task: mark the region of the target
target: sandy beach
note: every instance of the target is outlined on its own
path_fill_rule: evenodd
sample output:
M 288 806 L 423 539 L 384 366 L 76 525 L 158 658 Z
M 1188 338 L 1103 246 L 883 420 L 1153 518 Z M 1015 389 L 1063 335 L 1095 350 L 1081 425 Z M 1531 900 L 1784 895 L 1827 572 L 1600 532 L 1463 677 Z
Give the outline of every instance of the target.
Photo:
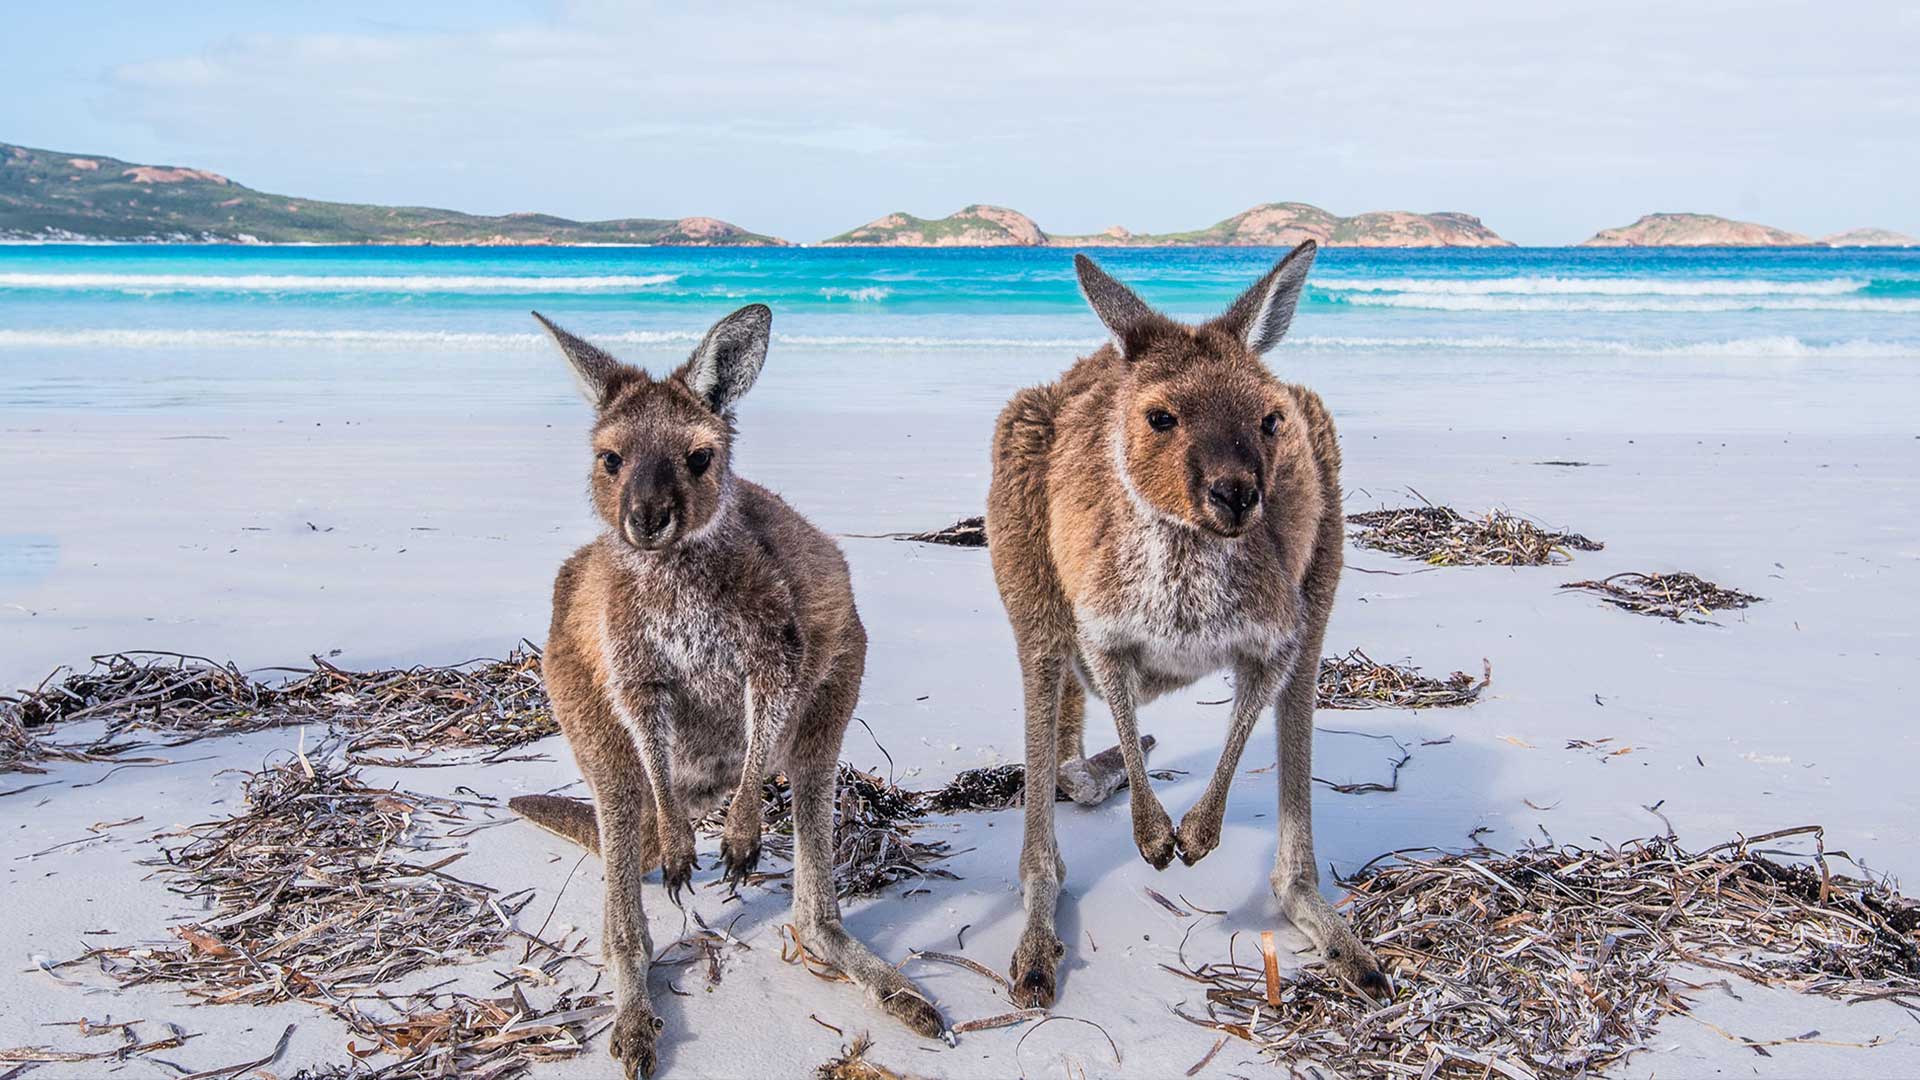
M 1917 669 L 1908 612 L 1920 598 L 1920 448 L 1912 383 L 1863 362 L 1837 376 L 1828 362 L 1599 358 L 1549 379 L 1526 376 L 1526 358 L 1386 367 L 1297 348 L 1278 352 L 1275 367 L 1322 390 L 1342 429 L 1349 511 L 1434 499 L 1472 512 L 1499 506 L 1606 542 L 1561 568 L 1437 568 L 1352 547 L 1327 645 L 1442 673 L 1492 666 L 1492 686 L 1464 710 L 1321 712 L 1315 771 L 1333 783 L 1386 779 L 1391 755 L 1364 733 L 1392 735 L 1413 750 L 1395 792 L 1315 797 L 1320 859 L 1341 872 L 1395 849 L 1546 842 L 1618 843 L 1673 827 L 1693 847 L 1794 825 L 1825 824 L 1827 847 L 1894 879 L 1920 874 L 1909 694 Z M 104 650 L 167 649 L 255 665 L 301 665 L 315 653 L 347 668 L 456 662 L 543 637 L 552 568 L 594 529 L 583 499 L 585 409 L 568 404 L 558 359 L 529 353 L 526 364 L 551 363 L 555 395 L 533 406 L 411 409 L 402 397 L 357 410 L 298 399 L 273 411 L 9 409 L 0 420 L 0 503 L 9 507 L 7 576 L 0 580 L 0 682 L 19 687 Z M 685 968 L 658 972 L 654 997 L 671 1029 L 661 1064 L 670 1076 L 807 1075 L 853 1034 L 872 1031 L 871 1059 L 907 1074 L 945 1077 L 1178 1075 L 1203 1058 L 1216 1037 L 1173 1016 L 1197 991 L 1163 968 L 1272 929 L 1299 951 L 1267 888 L 1274 838 L 1273 733 L 1263 726 L 1248 749 L 1221 848 L 1196 867 L 1154 872 L 1132 849 L 1124 794 L 1097 810 L 1058 810 L 1068 874 L 1061 935 L 1074 942 L 1055 1012 L 1102 1026 L 1059 1024 L 970 1032 L 952 1050 L 899 1032 L 853 992 L 780 962 L 784 892 L 752 887 L 723 911 L 720 890 L 702 887 L 690 905 L 711 923 L 740 916 L 717 985 Z M 1030 350 L 934 401 L 858 394 L 859 365 L 824 376 L 805 349 L 775 347 L 766 381 L 744 409 L 741 472 L 775 488 L 843 541 L 873 644 L 856 724 L 842 758 L 928 788 L 971 766 L 1017 761 L 1021 739 L 1015 659 L 984 553 L 853 535 L 934 528 L 979 510 L 987 483 L 986 431 L 1005 392 L 1064 367 L 1074 350 Z M 0 777 L 0 814 L 9 963 L 0 972 L 0 1046 L 84 1046 L 69 1020 L 173 1022 L 197 1037 L 159 1056 L 193 1071 L 259 1059 L 294 1025 L 277 1077 L 347 1061 L 348 1030 L 307 1005 L 197 1007 L 162 985 L 122 991 L 89 967 L 37 970 L 99 944 L 159 943 L 193 911 L 149 876 L 153 834 L 238 811 L 243 772 L 320 742 L 322 732 L 282 729 L 179 746 L 153 767 L 52 763 L 46 774 Z M 1889 1076 L 1920 1072 L 1920 1033 L 1907 1011 L 1742 986 L 1699 993 L 1694 1017 L 1672 1016 L 1618 1076 Z M 956 874 L 849 904 L 848 925 L 891 959 L 934 948 L 1004 969 L 1018 931 L 1017 810 L 932 819 L 925 831 L 957 849 L 942 866 Z M 526 913 L 599 937 L 600 867 L 548 833 L 515 821 L 460 840 L 462 876 L 504 891 L 536 890 Z M 1766 599 L 1702 626 L 1639 618 L 1557 585 L 1627 570 L 1687 570 Z M 1155 767 L 1186 771 L 1159 791 L 1176 817 L 1200 792 L 1226 716 L 1215 679 L 1145 710 Z M 367 769 L 368 781 L 436 795 L 462 789 L 494 799 L 561 788 L 578 777 L 563 739 L 533 746 L 542 760 L 436 769 Z M 922 964 L 913 970 L 955 1022 L 1007 1012 L 1007 999 L 968 971 Z M 498 981 L 492 959 L 415 973 L 398 990 L 440 982 L 482 991 Z M 1199 1075 L 1252 1075 L 1268 1068 L 1232 1039 Z M 585 1057 L 535 1068 L 543 1076 L 615 1076 L 600 1042 Z M 683 919 L 653 883 L 646 896 L 656 942 L 678 937 Z M 1819 1042 L 1754 1052 L 1699 1021 L 1760 1041 L 1820 1033 Z M 1147 888 L 1223 915 L 1181 918 L 1150 899 Z M 98 1076 L 102 1065 L 49 1063 L 34 1076 Z M 1107 716 L 1094 709 L 1089 741 L 1110 742 Z M 171 1074 L 137 1057 L 120 1074 Z M 139 822 L 90 834 L 89 825 L 138 815 Z

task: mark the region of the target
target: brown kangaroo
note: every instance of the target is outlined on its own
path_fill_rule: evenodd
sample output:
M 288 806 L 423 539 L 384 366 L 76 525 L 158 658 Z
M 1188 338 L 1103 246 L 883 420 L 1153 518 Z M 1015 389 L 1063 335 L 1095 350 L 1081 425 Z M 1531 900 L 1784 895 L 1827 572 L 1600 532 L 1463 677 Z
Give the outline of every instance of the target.
M 1056 904 L 1065 870 L 1053 827 L 1055 784 L 1080 804 L 1099 803 L 1124 780 L 1130 785 L 1134 839 L 1147 862 L 1161 870 L 1177 855 L 1192 865 L 1219 843 L 1228 789 L 1253 726 L 1264 708 L 1277 702 L 1280 815 L 1277 858 L 1270 879 L 1283 911 L 1323 952 L 1336 972 L 1373 991 L 1387 988 L 1377 960 L 1320 893 L 1311 830 L 1311 751 L 1318 659 L 1342 564 L 1338 442 L 1329 416 L 1316 393 L 1278 380 L 1259 358 L 1283 338 L 1299 301 L 1317 246 L 1307 240 L 1214 320 L 1190 327 L 1158 313 L 1082 254 L 1075 261 L 1083 293 L 1114 339 L 1074 365 L 1058 382 L 1017 392 L 998 418 L 986 526 L 996 580 L 1016 638 L 1024 686 L 1026 729 L 1025 837 L 1020 863 L 1027 923 L 1011 964 L 1017 1000 L 1026 1008 L 1051 1005 L 1064 946 L 1055 933 Z M 1204 792 L 1176 829 L 1150 786 L 1137 733 L 1136 706 L 1223 668 L 1233 671 L 1235 694 L 1223 753 Z M 1107 701 L 1118 730 L 1125 774 L 1083 757 L 1084 689 Z
M 544 677 L 555 713 L 594 796 L 594 806 L 539 795 L 511 800 L 515 811 L 602 854 L 606 873 L 604 953 L 615 980 L 617 1010 L 610 1047 L 628 1077 L 652 1074 L 659 1028 L 646 987 L 652 945 L 642 905 L 642 877 L 657 866 L 676 905 L 696 866 L 692 820 L 732 794 L 720 849 L 725 879 L 738 884 L 754 869 L 761 851 L 761 789 L 771 770 L 783 771 L 791 783 L 794 824 L 793 920 L 804 946 L 851 977 L 884 1010 L 927 1038 L 944 1034 L 945 1022 L 925 994 L 843 928 L 832 875 L 835 784 L 840 746 L 858 697 L 867 643 L 838 546 L 774 494 L 738 476 L 731 467 L 735 404 L 757 379 L 768 349 L 771 311 L 756 303 L 719 320 L 683 366 L 659 380 L 536 316 L 558 343 L 597 415 L 591 436 L 590 498 L 608 528 L 564 563 L 556 579 Z

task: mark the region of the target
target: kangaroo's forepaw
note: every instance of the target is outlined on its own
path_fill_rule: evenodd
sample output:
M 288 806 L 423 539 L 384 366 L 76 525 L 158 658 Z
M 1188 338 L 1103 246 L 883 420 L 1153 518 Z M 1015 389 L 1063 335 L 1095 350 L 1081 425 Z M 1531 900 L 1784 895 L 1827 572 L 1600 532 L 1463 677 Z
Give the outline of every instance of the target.
M 1182 820 L 1175 838 L 1179 856 L 1184 864 L 1193 865 L 1217 847 L 1221 837 L 1221 821 L 1219 815 L 1190 811 Z
M 663 882 L 667 889 L 669 899 L 677 906 L 682 906 L 681 893 L 689 888 L 694 870 L 698 869 L 698 862 L 690 844 L 682 849 L 668 852 L 663 858 L 662 868 Z
M 1023 938 L 1014 955 L 1012 965 L 1013 1000 L 1016 1006 L 1025 1009 L 1051 1007 L 1056 997 L 1056 973 L 1059 961 L 1065 950 L 1064 944 L 1050 934 L 1043 939 Z
M 1137 846 L 1145 860 L 1157 870 L 1163 870 L 1170 864 L 1176 853 L 1175 837 L 1171 819 L 1163 808 L 1154 806 L 1142 812 L 1136 812 L 1134 824 L 1134 835 Z
M 612 1028 L 609 1047 L 612 1056 L 621 1064 L 626 1080 L 652 1076 L 657 1063 L 655 1044 L 663 1023 L 644 1007 L 630 1006 L 619 1011 Z
M 749 836 L 730 832 L 722 838 L 721 859 L 724 871 L 723 878 L 730 887 L 736 889 L 747 881 L 756 868 L 762 853 L 761 836 L 757 830 Z
M 921 990 L 909 981 L 901 977 L 898 985 L 881 994 L 881 1004 L 885 1011 L 918 1035 L 931 1039 L 940 1039 L 948 1034 L 948 1026 L 938 1010 Z

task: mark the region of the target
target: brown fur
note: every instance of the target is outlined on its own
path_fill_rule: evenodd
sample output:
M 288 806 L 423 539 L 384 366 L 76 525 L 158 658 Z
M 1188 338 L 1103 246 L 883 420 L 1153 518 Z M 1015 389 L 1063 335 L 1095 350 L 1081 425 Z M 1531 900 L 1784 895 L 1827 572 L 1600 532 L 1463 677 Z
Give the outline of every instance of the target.
M 594 796 L 594 806 L 536 796 L 513 801 L 514 808 L 544 826 L 597 849 L 606 861 L 606 951 L 619 1005 L 611 1046 L 629 1076 L 652 1073 L 658 1027 L 645 984 L 651 944 L 642 907 L 641 877 L 657 865 L 675 903 L 696 869 L 692 820 L 732 795 L 720 852 L 725 878 L 738 884 L 754 869 L 760 855 L 762 782 L 772 770 L 783 771 L 793 785 L 795 814 L 794 923 L 806 946 L 858 982 L 885 1009 L 923 1036 L 941 1035 L 944 1023 L 925 995 L 843 929 L 831 879 L 832 797 L 840 744 L 857 699 L 867 643 L 838 546 L 775 495 L 732 473 L 733 403 L 752 384 L 766 347 L 771 312 L 755 304 L 718 323 L 685 367 L 657 380 L 548 324 L 598 411 L 592 437 L 591 499 L 608 528 L 564 563 L 557 577 L 543 672 L 555 713 Z
M 1276 705 L 1281 779 L 1280 842 L 1271 881 L 1284 909 L 1342 972 L 1367 987 L 1384 985 L 1376 960 L 1319 893 L 1311 833 L 1311 742 L 1315 670 L 1342 563 L 1338 444 L 1330 417 L 1313 391 L 1275 379 L 1259 357 L 1284 335 L 1314 254 L 1308 241 L 1217 319 L 1195 328 L 1162 317 L 1082 256 L 1082 288 L 1116 340 L 1077 362 L 1057 383 L 1020 391 L 1002 413 L 995 433 L 987 525 L 995 575 L 1020 651 L 1027 719 L 1027 827 L 1020 863 L 1028 923 L 1012 964 L 1018 999 L 1029 1008 L 1051 1005 L 1061 944 L 1052 926 L 1064 866 L 1054 837 L 1051 789 L 1056 781 L 1079 803 L 1097 803 L 1118 787 L 1118 779 L 1080 758 L 1083 687 L 1108 701 L 1118 729 L 1138 848 L 1154 867 L 1203 858 L 1219 841 L 1227 791 L 1254 722 L 1267 705 Z M 1223 753 L 1206 791 L 1176 829 L 1147 782 L 1134 713 L 1136 706 L 1224 667 L 1235 671 L 1236 698 Z

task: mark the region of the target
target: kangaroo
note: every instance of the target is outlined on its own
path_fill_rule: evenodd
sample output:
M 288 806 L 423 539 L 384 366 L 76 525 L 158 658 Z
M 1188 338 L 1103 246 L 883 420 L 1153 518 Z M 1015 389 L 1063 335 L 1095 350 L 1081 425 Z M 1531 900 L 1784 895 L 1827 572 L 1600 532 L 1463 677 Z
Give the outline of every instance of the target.
M 1260 360 L 1288 330 L 1317 249 L 1307 240 L 1213 320 L 1191 327 L 1158 313 L 1083 254 L 1074 259 L 1084 297 L 1113 337 L 1052 384 L 1021 390 L 997 419 L 986 527 L 995 578 L 1016 639 L 1024 690 L 1026 782 L 1024 842 L 1019 864 L 1027 922 L 1011 962 L 1016 999 L 1024 1008 L 1052 1005 L 1063 944 L 1055 934 L 1056 905 L 1065 869 L 1054 832 L 1055 783 L 1077 803 L 1096 804 L 1128 783 L 1135 844 L 1149 865 L 1164 870 L 1176 854 L 1191 866 L 1218 845 L 1229 787 L 1252 729 L 1265 707 L 1276 705 L 1280 812 L 1272 887 L 1286 916 L 1320 948 L 1335 972 L 1376 993 L 1388 986 L 1375 957 L 1320 893 L 1311 829 L 1311 746 L 1320 649 L 1343 560 L 1339 451 L 1331 419 L 1316 393 L 1278 380 Z M 1136 706 L 1221 669 L 1233 671 L 1235 693 L 1223 752 L 1204 792 L 1176 829 L 1150 786 L 1137 731 Z M 1106 702 L 1116 722 L 1124 771 L 1085 759 L 1082 730 L 1087 690 Z
M 593 794 L 593 805 L 536 795 L 510 801 L 516 812 L 601 854 L 606 872 L 604 951 L 614 978 L 617 1011 L 609 1047 L 628 1078 L 653 1073 L 659 1028 L 646 986 L 652 947 L 642 903 L 642 876 L 657 866 L 675 904 L 697 868 L 692 820 L 731 793 L 720 852 L 724 879 L 737 885 L 753 871 L 761 853 L 762 781 L 777 768 L 791 783 L 794 824 L 793 921 L 806 948 L 847 975 L 887 1012 L 923 1037 L 942 1036 L 946 1025 L 926 994 L 843 929 L 832 874 L 835 785 L 840 746 L 858 696 L 867 646 L 844 558 L 835 544 L 777 496 L 734 473 L 735 404 L 755 382 L 768 351 L 771 310 L 755 303 L 716 322 L 685 364 L 661 379 L 622 362 L 534 313 L 559 346 L 595 413 L 589 491 L 605 530 L 565 562 L 556 579 L 543 676 L 555 714 Z

